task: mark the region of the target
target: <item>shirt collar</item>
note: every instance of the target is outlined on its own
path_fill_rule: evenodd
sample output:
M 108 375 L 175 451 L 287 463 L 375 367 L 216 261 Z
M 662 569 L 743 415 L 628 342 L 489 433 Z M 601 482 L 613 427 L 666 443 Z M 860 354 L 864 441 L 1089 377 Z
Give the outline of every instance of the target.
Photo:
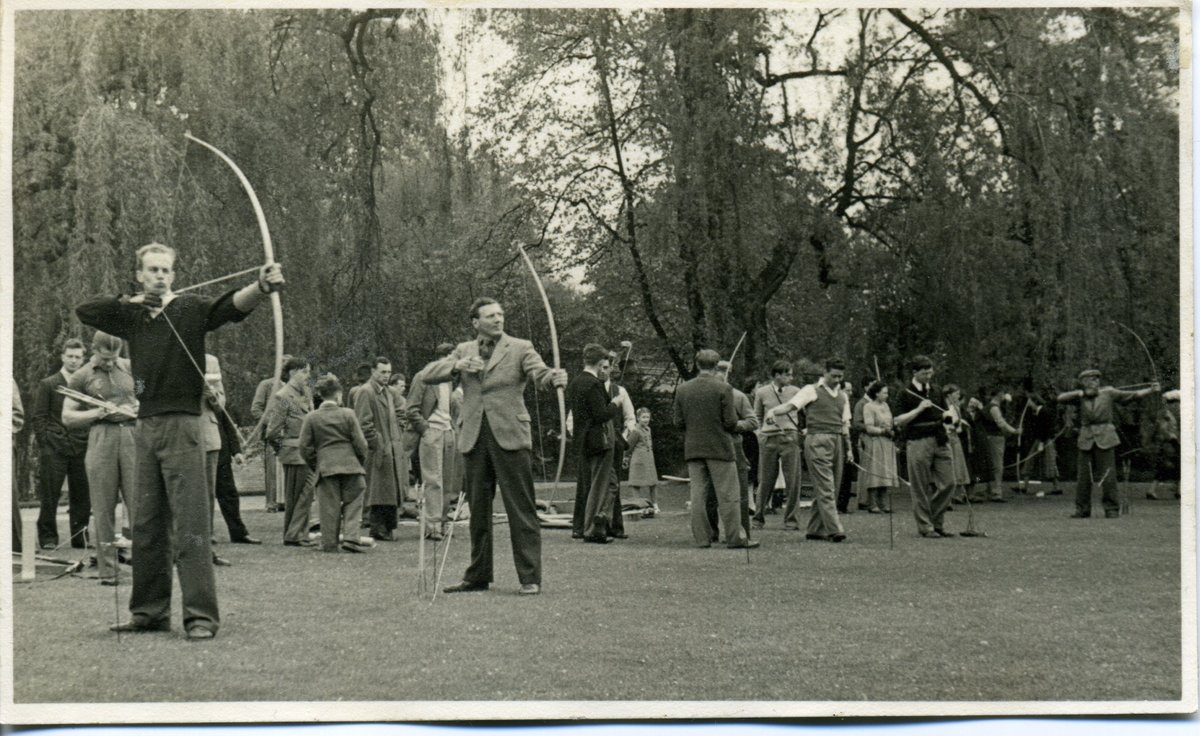
M 926 393 L 928 391 L 927 387 L 922 384 L 914 377 L 911 383 L 916 388 L 918 392 L 922 393 Z
M 583 371 L 593 376 L 598 378 L 598 374 L 597 370 L 589 366 L 585 366 Z

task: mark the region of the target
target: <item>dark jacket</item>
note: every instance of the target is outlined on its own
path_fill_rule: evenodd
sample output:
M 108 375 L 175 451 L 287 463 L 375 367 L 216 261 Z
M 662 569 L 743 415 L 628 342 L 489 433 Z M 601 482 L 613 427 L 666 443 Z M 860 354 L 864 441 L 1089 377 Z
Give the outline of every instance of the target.
M 59 370 L 39 382 L 30 414 L 30 424 L 37 436 L 39 445 L 42 451 L 68 457 L 81 456 L 86 453 L 90 428 L 69 430 L 62 423 L 61 417 L 65 397 L 56 391 L 59 386 L 67 386 L 67 381 Z
M 733 461 L 735 457 L 731 435 L 737 431 L 738 420 L 731 386 L 714 376 L 701 375 L 678 386 L 674 404 L 674 424 L 685 431 L 684 442 L 685 461 L 708 459 Z
M 614 447 L 615 437 L 612 421 L 621 416 L 621 405 L 612 403 L 603 382 L 597 377 L 583 370 L 573 378 L 566 389 L 567 405 L 573 416 L 574 432 L 578 449 L 581 454 L 588 456 L 602 454 Z
M 318 477 L 337 475 L 365 475 L 364 465 L 367 455 L 367 443 L 356 414 L 353 410 L 330 404 L 324 405 L 306 415 L 301 428 L 299 451 L 308 466 L 318 473 Z

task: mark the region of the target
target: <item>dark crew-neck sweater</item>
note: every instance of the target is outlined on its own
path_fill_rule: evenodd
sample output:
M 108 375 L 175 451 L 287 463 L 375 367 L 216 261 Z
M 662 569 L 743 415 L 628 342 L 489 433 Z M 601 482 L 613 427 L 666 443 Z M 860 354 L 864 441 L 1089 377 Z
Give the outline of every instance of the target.
M 78 306 L 75 312 L 82 323 L 128 341 L 135 393 L 139 401 L 139 418 L 171 413 L 200 414 L 204 383 L 203 378 L 194 361 L 203 368 L 206 333 L 228 322 L 238 322 L 247 317 L 233 304 L 233 289 L 218 298 L 212 299 L 192 294 L 176 295 L 154 319 L 144 306 L 129 303 L 127 295 L 97 297 Z M 179 334 L 178 339 L 171 329 L 171 324 Z M 186 353 L 180 341 L 188 348 Z

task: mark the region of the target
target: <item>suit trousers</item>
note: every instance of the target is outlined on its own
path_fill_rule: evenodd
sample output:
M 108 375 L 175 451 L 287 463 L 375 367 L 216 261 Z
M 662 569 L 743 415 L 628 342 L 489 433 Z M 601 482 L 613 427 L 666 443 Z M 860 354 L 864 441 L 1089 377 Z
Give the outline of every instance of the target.
M 317 497 L 322 536 L 322 550 L 333 550 L 338 548 L 340 532 L 342 541 L 357 541 L 359 537 L 359 522 L 366 488 L 365 477 L 360 474 L 335 474 L 321 477 L 316 483 L 315 493 Z
M 85 544 L 84 539 L 91 511 L 85 455 L 69 456 L 43 448 L 40 455 L 39 472 L 39 487 L 40 511 L 37 524 L 39 546 L 58 546 L 59 538 L 56 517 L 64 479 L 68 482 L 68 514 L 71 546 L 82 548 Z
M 705 505 L 705 499 L 710 485 L 715 489 L 721 526 L 725 529 L 726 543 L 731 545 L 744 544 L 748 539 L 740 523 L 738 474 L 735 461 L 730 460 L 698 459 L 687 461 L 689 476 L 691 530 L 696 544 L 702 547 L 709 547 L 716 531 L 709 522 Z
M 274 450 L 269 443 L 264 443 L 263 457 L 265 508 L 271 509 L 283 502 L 278 497 L 278 482 L 276 477 L 278 466 Z
M 759 483 L 757 507 L 754 519 L 761 524 L 765 522 L 765 512 L 775 488 L 781 462 L 787 494 L 784 510 L 784 524 L 798 524 L 796 513 L 801 477 L 801 451 L 798 432 L 792 429 L 783 432 L 762 437 L 759 442 Z
M 614 535 L 625 534 L 622 501 L 620 494 L 620 475 L 622 471 L 622 465 L 626 450 L 618 442 L 612 452 L 612 471 L 609 476 L 610 494 L 612 499 L 611 504 L 611 512 L 608 518 L 609 522 L 609 532 Z
M 920 534 L 928 534 L 943 529 L 944 513 L 949 506 L 955 487 L 952 453 L 949 444 L 939 444 L 936 437 L 928 437 L 908 441 L 906 445 L 906 458 L 914 515 Z
M 1075 506 L 1078 513 L 1090 516 L 1092 503 L 1092 491 L 1094 483 L 1100 483 L 1102 488 L 1102 504 L 1106 514 L 1119 514 L 1120 508 L 1116 466 L 1115 448 L 1101 449 L 1095 446 L 1086 450 L 1080 449 L 1078 455 L 1076 493 Z
M 827 537 L 844 532 L 837 510 L 837 493 L 841 483 L 845 462 L 844 440 L 841 434 L 809 434 L 805 437 L 805 457 L 813 485 L 815 498 L 807 527 L 807 533 Z
M 92 515 L 95 520 L 95 546 L 99 578 L 111 578 L 117 574 L 117 553 L 113 544 L 115 540 L 115 514 L 118 498 L 124 501 L 131 517 L 135 515 L 135 465 L 136 445 L 134 422 L 121 423 L 99 422 L 92 426 L 89 435 L 88 450 L 85 457 Z
M 1004 462 L 1005 436 L 1001 435 L 988 435 L 988 450 L 990 458 L 992 474 L 988 484 L 991 499 L 1000 499 L 1004 497 L 1002 482 L 1004 469 Z
M 613 465 L 613 447 L 602 453 L 587 455 L 580 453 L 579 458 L 580 474 L 586 478 L 587 491 L 582 530 L 584 537 L 606 537 L 615 532 L 610 515 L 613 508 L 612 494 L 613 488 L 611 481 L 614 472 Z
M 284 474 L 285 508 L 284 517 L 284 542 L 306 539 L 310 521 L 311 508 L 315 492 L 315 474 L 305 465 L 283 464 Z
M 201 418 L 197 415 L 170 413 L 138 419 L 136 434 L 136 497 L 133 527 L 133 583 L 129 607 L 134 620 L 146 624 L 170 620 L 173 564 L 178 573 L 182 597 L 184 627 L 199 625 L 215 632 L 219 626 L 219 615 L 212 559 L 210 509 Z
M 750 487 L 749 474 L 750 464 L 741 443 L 736 440 L 734 445 L 740 497 L 739 503 L 741 524 L 749 539 L 751 529 L 749 509 L 749 499 Z M 717 539 L 716 531 L 719 523 L 719 508 L 715 489 L 710 484 L 706 497 L 705 505 L 710 527 L 714 529 L 713 542 Z
M 218 462 L 215 480 L 215 497 L 228 531 L 230 540 L 239 540 L 248 537 L 248 531 L 240 515 L 240 495 L 235 481 L 231 462 Z
M 446 493 L 456 487 L 455 479 L 457 447 L 457 435 L 453 429 L 445 430 L 428 427 L 420 437 L 418 455 L 422 482 L 424 490 L 424 503 L 427 522 L 439 527 L 446 521 L 445 510 L 447 506 Z
M 526 449 L 504 450 L 496 440 L 484 413 L 478 438 L 472 450 L 465 454 L 467 494 L 471 512 L 469 522 L 471 542 L 471 561 L 462 579 L 469 583 L 490 583 L 494 581 L 492 507 L 498 483 L 507 515 L 514 560 L 520 584 L 541 583 L 541 533 L 536 507 L 530 451 Z

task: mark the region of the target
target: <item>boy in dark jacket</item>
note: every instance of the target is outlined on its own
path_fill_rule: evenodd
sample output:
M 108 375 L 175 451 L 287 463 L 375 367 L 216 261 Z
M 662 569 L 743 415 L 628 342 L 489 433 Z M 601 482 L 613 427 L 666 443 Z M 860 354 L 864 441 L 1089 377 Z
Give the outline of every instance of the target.
M 340 549 L 353 553 L 363 552 L 367 547 L 360 542 L 357 531 L 362 512 L 363 496 L 366 488 L 364 467 L 368 446 L 355 412 L 341 406 L 342 387 L 335 375 L 327 374 L 317 381 L 315 391 L 322 401 L 320 407 L 305 416 L 300 430 L 299 447 L 301 455 L 309 467 L 317 473 L 316 491 L 319 501 L 323 552 L 337 552 L 339 548 L 339 529 L 341 533 Z

